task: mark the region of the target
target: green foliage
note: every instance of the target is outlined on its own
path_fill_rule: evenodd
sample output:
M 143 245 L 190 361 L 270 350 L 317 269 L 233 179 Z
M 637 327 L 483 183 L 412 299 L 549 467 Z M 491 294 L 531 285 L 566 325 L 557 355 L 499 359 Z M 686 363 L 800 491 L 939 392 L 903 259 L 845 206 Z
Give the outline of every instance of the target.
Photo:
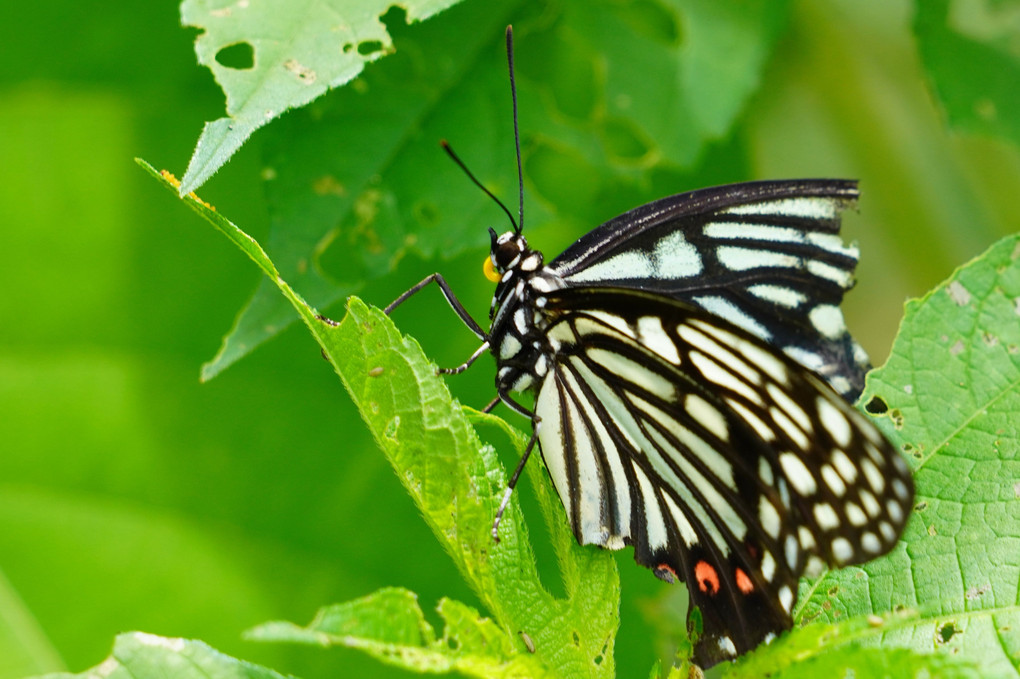
M 307 620 L 325 602 L 348 601 L 396 584 L 416 593 L 437 639 L 451 629 L 434 609 L 443 597 L 462 602 L 495 624 L 495 614 L 456 573 L 448 553 L 421 528 L 420 514 L 303 328 L 264 344 L 297 316 L 269 279 L 191 218 L 127 161 L 132 155 L 159 159 L 159 165 L 183 170 L 201 121 L 223 116 L 224 91 L 195 63 L 192 30 L 181 30 L 175 2 L 44 0 L 9 4 L 0 41 L 15 59 L 0 60 L 0 238 L 6 263 L 0 272 L 0 678 L 97 666 L 116 634 L 130 629 L 197 638 L 234 657 L 298 676 L 409 676 L 405 671 L 339 646 L 327 652 L 305 644 L 256 644 L 241 640 L 239 631 L 266 620 Z M 264 244 L 281 277 L 330 315 L 341 317 L 340 299 L 356 290 L 376 305 L 389 301 L 427 273 L 440 270 L 480 318 L 492 293 L 478 275 L 486 228 L 503 222 L 437 148 L 444 136 L 493 190 L 515 208 L 516 185 L 501 29 L 515 24 L 527 193 L 527 235 L 551 255 L 599 222 L 645 201 L 699 186 L 774 176 L 856 177 L 862 180 L 861 217 L 848 216 L 844 233 L 860 241 L 859 283 L 845 305 L 849 327 L 881 364 L 900 316 L 901 300 L 919 295 L 1020 222 L 1020 164 L 1005 121 L 1019 110 L 998 83 L 1015 81 L 1011 1 L 915 3 L 916 10 L 886 0 L 804 0 L 799 2 L 463 2 L 419 24 L 394 8 L 381 20 L 394 49 L 357 77 L 255 133 L 201 193 Z M 620 676 L 646 675 L 654 657 L 667 669 L 681 638 L 685 603 L 683 587 L 664 587 L 625 552 L 617 556 L 624 594 L 613 654 Z M 975 565 L 911 568 L 926 577 L 942 577 L 950 621 L 930 611 L 938 592 L 918 603 L 915 644 L 926 651 L 967 644 L 971 614 L 988 628 L 989 590 L 972 577 Z M 403 306 L 397 320 L 441 365 L 457 364 L 474 348 L 474 336 L 454 327 L 437 293 Z M 814 596 L 846 641 L 841 647 L 802 636 L 816 624 L 779 641 L 822 649 L 785 671 L 866 650 L 875 667 L 893 655 L 872 640 L 849 641 L 841 599 Z M 492 398 L 492 372 L 482 358 L 476 368 L 446 381 L 461 402 L 478 406 Z M 239 307 L 246 309 L 215 370 L 250 355 L 219 379 L 200 385 L 194 368 L 211 354 Z M 540 524 L 530 532 L 541 580 L 562 599 L 556 553 Z M 471 421 L 512 467 L 516 441 L 498 424 Z M 961 107 L 950 107 L 928 51 L 956 78 Z M 539 517 L 534 495 L 549 484 L 519 485 L 524 517 Z M 242 72 L 254 56 L 238 43 L 217 55 Z M 226 40 L 225 2 L 202 25 Z M 956 124 L 951 108 L 966 113 L 970 94 L 983 124 Z M 951 536 L 956 505 L 944 504 L 936 537 Z M 533 637 L 506 628 L 505 637 L 519 653 Z M 996 659 L 1016 652 L 1004 636 L 1004 650 L 988 653 Z M 683 126 L 660 116 L 683 109 Z M 921 659 L 933 671 L 947 654 Z M 939 36 L 965 37 L 966 51 Z M 614 30 L 609 45 L 591 31 Z M 698 63 L 684 61 L 698 40 Z
M 916 510 L 899 547 L 886 557 L 863 566 L 830 573 L 802 591 L 800 619 L 834 621 L 903 606 L 921 611 L 911 624 L 883 634 L 883 641 L 919 651 L 938 650 L 981 663 L 986 676 L 1009 676 L 1020 667 L 1020 475 L 1020 437 L 1015 423 L 1020 404 L 1020 237 L 1008 237 L 964 267 L 923 299 L 910 302 L 888 363 L 871 375 L 863 399 L 871 410 L 882 410 L 885 433 L 913 463 L 917 488 Z
M 961 129 L 1009 138 L 1015 143 L 1020 143 L 1020 51 L 1017 46 L 1017 37 L 1020 33 L 1020 4 L 1007 0 L 915 0 L 914 28 L 921 57 L 950 124 Z
M 920 302 L 911 303 L 890 362 L 872 377 L 865 395 L 872 411 L 886 410 L 888 435 L 914 457 L 918 490 L 918 511 L 898 549 L 862 567 L 833 572 L 803 587 L 796 617 L 803 623 L 829 620 L 829 625 L 808 624 L 724 669 L 725 676 L 815 676 L 853 670 L 856 676 L 1006 676 L 1020 664 L 1011 649 L 1020 648 L 1016 599 L 1020 577 L 1016 546 L 1019 523 L 1015 465 L 1020 443 L 1015 431 L 996 422 L 996 412 L 1015 412 L 1020 380 L 1020 335 L 1015 318 L 1020 307 L 1020 236 L 1002 241 Z M 361 600 L 324 609 L 307 628 L 273 622 L 255 629 L 250 636 L 259 640 L 347 646 L 360 649 L 388 662 L 419 671 L 457 671 L 474 676 L 612 675 L 619 592 L 615 566 L 604 552 L 577 547 L 535 464 L 530 467 L 558 556 L 567 596 L 558 600 L 540 585 L 527 532 L 515 497 L 507 509 L 498 544 L 488 532 L 506 480 L 491 446 L 483 444 L 416 342 L 399 335 L 389 318 L 352 297 L 340 323 L 322 320 L 279 277 L 259 245 L 224 217 L 192 196 L 186 202 L 243 250 L 274 281 L 312 331 L 425 520 L 493 618 L 485 619 L 463 603 L 444 598 L 438 610 L 446 626 L 439 640 L 410 592 L 388 588 Z M 475 414 L 474 420 L 494 423 L 522 451 L 525 438 L 491 415 Z M 960 588 L 948 598 L 945 571 L 958 563 Z M 949 521 L 932 530 L 921 518 L 928 511 Z M 974 488 L 945 482 L 965 475 Z M 932 542 L 940 527 L 951 539 Z M 923 657 L 937 639 L 935 659 Z M 947 333 L 933 341 L 932 326 Z M 981 376 L 952 374 L 977 369 Z M 955 543 L 971 546 L 961 554 Z M 884 619 L 875 614 L 901 611 Z
M 203 30 L 195 45 L 199 62 L 210 68 L 227 97 L 227 117 L 206 124 L 182 184 L 182 193 L 193 191 L 218 170 L 255 130 L 294 107 L 305 105 L 331 88 L 345 84 L 358 75 L 366 64 L 393 49 L 392 41 L 377 16 L 389 7 L 389 2 L 361 2 L 354 0 L 311 1 L 307 0 L 230 4 L 208 0 L 187 0 L 181 4 L 182 24 Z M 411 20 L 424 20 L 457 0 L 412 0 L 402 3 Z
M 450 191 L 448 187 L 467 184 L 458 167 L 442 159 L 436 141 L 447 137 L 456 149 L 469 149 L 472 171 L 504 197 L 514 193 L 510 99 L 503 45 L 503 27 L 514 21 L 524 165 L 530 183 L 529 234 L 564 222 L 591 225 L 605 217 L 606 204 L 627 210 L 653 182 L 675 189 L 684 182 L 675 169 L 694 166 L 711 142 L 725 135 L 760 80 L 761 72 L 787 17 L 787 2 L 759 0 L 733 5 L 708 0 L 680 3 L 551 0 L 541 9 L 522 3 L 466 3 L 410 30 L 396 13 L 386 15 L 396 50 L 349 86 L 267 131 L 271 174 L 267 189 L 273 221 L 267 246 L 284 276 L 314 305 L 322 309 L 388 272 L 406 255 L 449 258 L 485 244 L 486 230 L 498 214 L 479 191 Z M 294 317 L 271 285 L 261 284 L 217 355 L 202 371 L 210 379 L 290 323 Z M 201 141 L 195 159 L 205 153 Z

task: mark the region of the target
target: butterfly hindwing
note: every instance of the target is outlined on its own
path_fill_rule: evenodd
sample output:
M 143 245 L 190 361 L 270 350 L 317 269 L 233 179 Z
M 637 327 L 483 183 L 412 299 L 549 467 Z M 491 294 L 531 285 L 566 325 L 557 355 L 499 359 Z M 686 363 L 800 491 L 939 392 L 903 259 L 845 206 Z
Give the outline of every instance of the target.
M 542 320 L 555 358 L 538 389 L 535 410 L 541 452 L 579 542 L 616 549 L 633 544 L 636 560 L 666 579 L 684 579 L 705 623 L 697 654 L 706 665 L 742 653 L 789 626 L 798 580 L 813 559 L 840 567 L 874 558 L 892 548 L 907 517 L 912 488 L 908 467 L 875 427 L 816 376 L 750 333 L 694 306 L 656 294 L 610 288 L 568 288 L 550 292 L 542 303 Z
M 704 189 L 669 197 L 638 207 L 592 230 L 549 264 L 570 286 L 616 286 L 653 291 L 695 304 L 751 332 L 782 349 L 805 366 L 823 375 L 836 390 L 853 400 L 859 395 L 868 365 L 867 356 L 847 332 L 839 306 L 845 292 L 853 286 L 858 249 L 845 246 L 839 236 L 840 211 L 855 204 L 858 194 L 855 182 L 838 180 L 792 180 L 745 183 Z

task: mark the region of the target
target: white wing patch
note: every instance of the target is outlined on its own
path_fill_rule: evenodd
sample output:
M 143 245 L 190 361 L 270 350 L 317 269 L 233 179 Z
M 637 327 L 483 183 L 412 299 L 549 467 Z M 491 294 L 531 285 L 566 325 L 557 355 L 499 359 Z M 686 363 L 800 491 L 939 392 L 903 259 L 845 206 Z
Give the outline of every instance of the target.
M 752 203 L 745 203 L 725 208 L 721 212 L 732 214 L 770 215 L 785 217 L 804 218 L 820 220 L 830 220 L 835 218 L 839 203 L 829 198 L 805 197 L 796 197 Z

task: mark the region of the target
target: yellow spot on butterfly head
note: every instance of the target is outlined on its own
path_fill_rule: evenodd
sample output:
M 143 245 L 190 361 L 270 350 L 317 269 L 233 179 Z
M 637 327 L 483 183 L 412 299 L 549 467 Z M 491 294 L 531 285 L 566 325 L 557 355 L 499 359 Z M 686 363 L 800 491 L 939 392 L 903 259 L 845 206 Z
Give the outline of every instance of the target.
M 496 283 L 500 281 L 502 277 L 500 273 L 496 270 L 491 258 L 488 255 L 483 262 L 483 272 L 486 278 L 491 282 Z

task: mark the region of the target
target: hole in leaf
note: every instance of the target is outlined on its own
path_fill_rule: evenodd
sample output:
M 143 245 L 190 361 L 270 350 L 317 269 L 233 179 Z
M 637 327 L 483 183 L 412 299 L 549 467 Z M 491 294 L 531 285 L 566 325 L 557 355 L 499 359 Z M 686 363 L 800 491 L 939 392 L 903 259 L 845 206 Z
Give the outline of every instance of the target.
M 248 70 L 254 68 L 254 49 L 250 43 L 246 42 L 240 42 L 223 47 L 216 53 L 215 58 L 216 62 L 225 67 L 238 70 Z
M 438 225 L 440 221 L 440 212 L 436 204 L 430 201 L 418 201 L 412 208 L 412 213 L 422 226 L 427 227 L 433 227 Z
M 576 630 L 572 632 L 572 637 L 574 644 L 579 646 L 580 644 L 580 638 L 578 633 Z
M 637 161 L 649 154 L 651 146 L 634 124 L 627 120 L 616 118 L 609 118 L 601 128 L 601 136 L 608 154 L 624 161 Z
M 953 636 L 962 633 L 962 629 L 956 626 L 955 622 L 947 622 L 938 629 L 936 637 L 937 643 L 943 644 L 949 642 Z
M 874 395 L 865 406 L 865 410 L 870 413 L 876 415 L 883 414 L 888 411 L 888 406 L 884 400 L 880 397 Z
M 636 1 L 616 6 L 618 17 L 635 32 L 656 42 L 669 46 L 679 44 L 681 37 L 681 28 L 678 18 L 675 13 L 660 3 L 653 0 L 636 0 Z
M 827 591 L 827 595 L 830 597 L 834 597 L 839 591 L 839 587 L 838 585 L 834 585 Z
M 370 40 L 358 43 L 357 48 L 358 53 L 363 56 L 369 56 L 382 51 L 383 47 L 383 43 L 378 40 Z
M 902 428 L 904 421 L 904 417 L 902 413 L 899 409 L 894 409 L 889 412 L 889 415 L 893 422 L 894 426 L 898 429 Z
M 916 512 L 922 512 L 926 510 L 928 506 L 928 501 L 920 501 L 914 508 Z

